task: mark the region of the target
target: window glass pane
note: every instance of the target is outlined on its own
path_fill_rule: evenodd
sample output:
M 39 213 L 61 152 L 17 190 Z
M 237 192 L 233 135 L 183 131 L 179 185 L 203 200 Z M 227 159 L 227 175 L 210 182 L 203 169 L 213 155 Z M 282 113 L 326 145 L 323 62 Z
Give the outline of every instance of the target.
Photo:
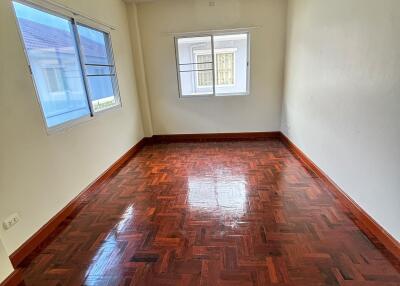
M 89 86 L 90 95 L 92 102 L 93 110 L 96 112 L 104 110 L 114 106 L 119 105 L 119 99 L 117 83 L 114 64 L 109 46 L 109 38 L 107 34 L 103 32 L 81 25 L 77 25 L 81 48 L 83 55 L 85 67 L 85 72 L 88 79 L 87 81 Z
M 177 39 L 177 44 L 179 64 L 178 66 L 179 70 L 179 76 L 182 96 L 213 94 L 213 83 L 214 79 L 212 58 L 211 53 L 211 36 L 207 36 L 203 37 L 181 38 Z
M 48 86 L 49 91 L 52 92 L 60 92 L 64 89 L 62 82 L 62 69 L 57 67 L 51 68 L 50 67 L 44 69 L 44 75 L 46 79 Z
M 234 57 L 234 53 L 232 52 L 219 52 L 221 53 L 216 53 L 216 83 L 218 86 L 227 85 L 234 85 L 235 83 L 235 76 Z
M 248 50 L 247 52 L 248 44 L 248 34 L 233 34 L 231 35 L 219 35 L 214 37 L 215 68 L 216 80 L 216 95 L 244 93 L 247 91 L 247 74 Z
M 197 86 L 200 87 L 208 87 L 213 85 L 213 76 L 212 71 L 198 71 L 197 74 Z M 208 62 L 212 62 L 212 57 L 211 53 L 207 54 L 198 54 L 196 60 L 197 63 Z M 205 68 L 200 68 L 203 69 Z
M 17 2 L 13 2 L 16 14 L 35 83 L 46 121 L 47 127 L 53 127 L 61 124 L 81 117 L 90 115 L 90 110 L 89 108 L 76 46 L 72 25 L 70 20 L 50 14 L 23 4 Z
M 97 75 L 113 74 L 114 73 L 114 69 L 113 67 L 99 66 L 86 66 L 86 73 L 88 76 Z
M 96 64 L 111 65 L 113 64 L 110 60 L 108 53 L 108 36 L 103 32 L 81 25 L 77 25 L 80 38 L 80 43 L 82 51 L 86 64 Z
M 113 94 L 114 93 L 113 80 L 113 76 L 88 76 L 88 82 L 91 88 L 91 91 L 94 96 L 92 98 L 92 103 L 94 111 L 101 111 L 109 108 L 114 106 L 118 104 L 118 102 Z

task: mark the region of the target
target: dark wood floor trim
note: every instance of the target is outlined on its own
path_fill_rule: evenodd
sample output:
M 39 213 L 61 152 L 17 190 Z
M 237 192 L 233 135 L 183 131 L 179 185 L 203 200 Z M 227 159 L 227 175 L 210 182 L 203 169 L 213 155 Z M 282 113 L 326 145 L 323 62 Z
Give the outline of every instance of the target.
M 274 132 L 255 132 L 233 133 L 216 133 L 194 134 L 183 134 L 161 135 L 154 135 L 151 137 L 151 141 L 157 143 L 183 142 L 193 142 L 216 141 L 226 141 L 249 140 L 259 140 L 273 138 L 280 138 L 280 134 L 279 130 Z
M 348 195 L 327 175 L 285 135 L 281 132 L 281 139 L 293 154 L 297 157 L 314 173 L 323 180 L 340 201 L 352 214 L 358 225 L 364 232 L 372 234 L 395 258 L 400 261 L 400 243 L 393 237 L 369 215 Z
M 142 149 L 148 140 L 147 138 L 144 138 L 136 144 L 121 157 L 83 191 L 79 194 L 61 210 L 16 250 L 9 256 L 14 268 L 17 268 L 24 259 L 37 247 L 70 215 L 87 200 L 90 193 L 96 190 L 115 174 L 117 170 L 121 168 L 126 162 Z
M 2 282 L 0 282 L 0 286 L 21 286 L 25 285 L 23 281 L 22 271 L 20 269 L 16 269 Z

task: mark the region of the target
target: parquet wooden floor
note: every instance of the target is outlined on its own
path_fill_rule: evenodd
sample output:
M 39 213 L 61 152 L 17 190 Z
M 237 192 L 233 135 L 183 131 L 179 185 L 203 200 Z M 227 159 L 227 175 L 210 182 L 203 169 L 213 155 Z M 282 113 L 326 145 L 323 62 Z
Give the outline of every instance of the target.
M 185 143 L 157 144 L 146 147 L 123 167 L 115 176 L 96 193 L 72 216 L 32 255 L 23 264 L 26 285 L 189 285 L 342 285 L 347 286 L 400 285 L 399 263 L 381 252 L 354 223 L 347 212 L 326 188 L 320 180 L 311 173 L 277 140 L 262 141 Z

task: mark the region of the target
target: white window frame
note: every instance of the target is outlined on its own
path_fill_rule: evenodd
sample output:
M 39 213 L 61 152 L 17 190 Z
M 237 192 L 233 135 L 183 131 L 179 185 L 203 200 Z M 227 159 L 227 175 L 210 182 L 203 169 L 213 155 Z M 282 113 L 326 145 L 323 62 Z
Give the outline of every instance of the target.
M 174 36 L 175 51 L 176 65 L 176 70 L 178 86 L 179 98 L 204 97 L 219 97 L 242 96 L 246 96 L 250 95 L 250 76 L 251 72 L 250 68 L 251 64 L 250 57 L 251 35 L 249 29 L 236 29 L 234 30 L 229 30 L 221 32 L 188 33 L 178 34 Z M 213 93 L 198 93 L 190 95 L 183 95 L 182 90 L 182 86 L 180 76 L 180 68 L 181 64 L 179 60 L 178 40 L 184 38 L 194 38 L 196 37 L 211 37 L 211 48 L 214 52 L 210 54 L 212 54 L 213 84 Z M 214 41 L 214 36 L 231 35 L 235 35 L 238 34 L 247 34 L 247 59 L 246 74 L 247 78 L 246 83 L 246 92 L 239 92 L 219 94 L 216 93 L 216 86 L 217 88 L 216 79 L 215 56 Z M 193 79 L 196 81 L 195 83 L 196 89 L 197 87 L 197 79 Z M 235 49 L 233 48 L 221 48 L 222 50 L 225 49 Z M 207 88 L 205 87 L 199 87 L 202 88 Z M 197 71 L 195 74 L 197 75 Z
M 105 112 L 121 109 L 122 105 L 118 81 L 117 69 L 114 58 L 114 52 L 112 46 L 112 42 L 111 29 L 94 21 L 70 11 L 66 9 L 45 0 L 10 0 L 15 19 L 19 36 L 25 55 L 27 65 L 35 90 L 36 97 L 39 104 L 45 128 L 48 135 L 58 132 L 84 122 L 88 121 Z M 81 70 L 89 108 L 90 114 L 68 121 L 52 127 L 47 126 L 46 116 L 41 101 L 38 87 L 34 78 L 28 53 L 25 44 L 23 35 L 19 24 L 17 15 L 12 2 L 16 2 L 44 12 L 67 20 L 71 22 L 73 36 L 75 37 L 75 41 L 79 63 Z M 109 52 L 109 58 L 114 68 L 114 75 L 113 87 L 117 104 L 109 108 L 95 112 L 92 105 L 92 97 L 89 85 L 87 81 L 86 70 L 84 62 L 84 57 L 80 43 L 79 35 L 77 29 L 77 25 L 81 25 L 104 33 L 107 35 L 107 52 Z

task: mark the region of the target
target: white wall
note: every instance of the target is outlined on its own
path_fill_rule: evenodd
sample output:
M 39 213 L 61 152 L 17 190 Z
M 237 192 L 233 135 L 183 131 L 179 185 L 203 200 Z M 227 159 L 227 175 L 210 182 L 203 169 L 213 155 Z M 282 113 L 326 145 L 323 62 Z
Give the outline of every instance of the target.
M 209 6 L 210 1 L 202 0 L 171 0 L 169 1 L 158 1 L 138 4 L 137 10 L 142 44 L 154 133 L 159 134 L 232 132 L 261 131 L 278 131 L 280 127 L 281 104 L 282 96 L 286 24 L 287 0 L 216 0 L 214 8 Z M 242 97 L 215 97 L 179 99 L 175 59 L 174 38 L 166 32 L 184 32 L 230 28 L 247 27 L 250 26 L 261 26 L 251 31 L 251 95 Z
M 20 40 L 10 1 L 0 1 L 0 48 L 1 52 L 0 103 L 0 128 L 1 132 L 0 151 L 0 222 L 14 211 L 20 213 L 21 221 L 8 231 L 0 230 L 6 251 L 10 254 L 113 163 L 143 137 L 143 131 L 134 74 L 131 44 L 129 38 L 129 28 L 125 4 L 119 0 L 67 0 L 59 1 L 92 17 L 99 19 L 116 27 L 112 34 L 112 39 L 123 109 L 106 112 L 89 121 L 59 133 L 47 135 L 36 98 L 33 84 L 29 74 L 22 44 Z
M 143 58 L 143 53 L 137 13 L 137 6 L 131 1 L 131 3 L 126 5 L 128 16 L 130 36 L 133 54 L 133 64 L 134 66 L 138 93 L 140 100 L 144 132 L 146 137 L 150 137 L 153 135 L 153 131 L 151 115 L 151 109 L 148 97 L 148 93 L 147 80 L 145 74 Z
M 0 283 L 4 280 L 13 272 L 13 268 L 6 252 L 4 248 L 4 246 L 0 238 Z
M 289 14 L 285 98 L 283 106 L 282 131 L 319 166 L 370 215 L 396 238 L 400 241 L 400 61 L 400 0 L 291 0 L 289 7 Z

